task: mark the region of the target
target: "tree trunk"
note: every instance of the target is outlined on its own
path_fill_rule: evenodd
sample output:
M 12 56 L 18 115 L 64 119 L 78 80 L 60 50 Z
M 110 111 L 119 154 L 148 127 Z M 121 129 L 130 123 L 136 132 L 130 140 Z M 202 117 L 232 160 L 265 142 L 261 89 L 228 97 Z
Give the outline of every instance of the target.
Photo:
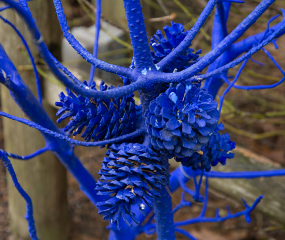
M 11 160 L 18 178 L 19 182 L 32 199 L 34 207 L 34 216 L 39 239 L 44 240 L 65 240 L 68 236 L 68 218 L 67 187 L 66 170 L 52 153 L 47 152 L 29 161 L 25 161 Z M 37 130 L 29 128 L 19 123 L 16 123 L 7 119 L 3 119 L 5 150 L 20 155 L 27 155 L 44 146 L 45 142 L 42 136 Z M 29 2 L 33 16 L 36 20 L 37 24 L 43 35 L 44 40 L 56 57 L 60 57 L 60 49 L 61 35 L 52 1 L 40 0 Z M 19 237 L 29 240 L 29 235 L 26 221 L 24 217 L 26 210 L 25 202 L 20 196 L 13 184 L 10 177 L 7 176 L 10 225 L 13 233 Z M 22 46 L 21 42 L 10 26 L 0 22 L 0 41 L 11 59 L 15 66 L 26 64 L 30 64 L 17 49 L 17 46 Z M 26 39 L 34 56 L 38 55 L 37 49 L 33 43 L 28 31 L 23 22 L 15 12 L 11 10 L 7 10 L 1 13 L 3 17 L 7 18 L 16 25 Z M 23 113 L 12 99 L 7 89 L 2 86 L 1 90 L 2 110 L 10 114 L 20 117 L 24 117 Z M 27 72 L 20 72 L 23 79 L 36 96 L 36 90 L 35 79 L 32 71 Z M 45 103 L 47 111 L 55 116 L 54 110 Z

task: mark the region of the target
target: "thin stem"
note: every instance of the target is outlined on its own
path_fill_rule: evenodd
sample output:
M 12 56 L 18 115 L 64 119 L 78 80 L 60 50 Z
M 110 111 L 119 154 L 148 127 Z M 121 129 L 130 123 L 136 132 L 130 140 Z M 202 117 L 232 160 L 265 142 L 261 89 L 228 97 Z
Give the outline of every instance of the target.
M 26 211 L 27 211 L 25 216 L 26 220 L 27 220 L 29 233 L 32 240 L 38 240 L 38 239 L 36 231 L 35 222 L 33 216 L 33 206 L 31 198 L 29 196 L 24 190 L 21 186 L 18 181 L 14 170 L 12 165 L 10 161 L 2 151 L 0 153 L 1 162 L 2 161 L 8 172 L 11 177 L 15 187 L 18 191 L 19 193 L 24 199 L 26 203 Z
M 269 30 L 269 24 L 272 20 L 276 18 L 277 17 L 275 17 L 268 21 L 268 30 L 250 37 L 249 38 L 238 43 L 237 44 L 238 48 L 235 47 L 235 44 L 218 58 L 215 62 L 210 65 L 207 71 L 207 73 L 208 73 L 212 72 L 220 67 L 225 64 L 228 63 L 236 58 L 241 53 L 246 49 L 246 51 L 249 51 L 255 45 L 259 42 L 263 41 L 266 37 L 271 36 L 267 33 L 272 33 L 273 29 Z M 210 78 L 208 78 L 205 82 L 204 87 L 208 89 L 209 93 L 215 96 L 222 85 L 223 83 L 223 79 L 226 78 L 226 72 L 222 73 L 224 74 L 214 76 Z M 221 30 L 222 28 L 222 24 L 216 24 L 217 31 L 219 28 L 222 34 L 223 31 Z M 219 42 L 219 35 L 214 38 L 216 43 L 211 45 L 212 47 Z M 277 24 L 279 28 L 283 25 Z M 274 29 L 278 30 L 278 27 Z M 242 45 L 238 44 L 242 42 Z M 213 28 L 213 32 L 214 34 L 214 30 Z
M 99 37 L 100 33 L 101 19 L 101 0 L 97 0 L 96 3 L 96 10 L 97 8 L 96 17 L 95 34 L 93 50 L 93 57 L 96 58 L 97 58 L 98 51 Z M 88 84 L 89 88 L 92 84 L 95 73 L 96 67 L 93 65 L 91 65 L 91 67 Z
M 45 128 L 53 131 L 59 134 L 60 132 L 51 120 L 43 108 L 36 99 L 31 91 L 22 80 L 15 67 L 0 44 L 0 79 L 2 83 L 9 88 L 12 97 L 17 104 L 22 110 L 26 116 L 34 122 L 39 124 Z M 94 189 L 96 186 L 96 181 L 81 163 L 73 151 L 73 149 L 67 142 L 44 133 L 42 134 L 48 146 L 50 146 L 53 152 L 70 173 L 71 173 L 78 183 L 80 188 L 95 206 L 97 201 L 104 201 L 106 197 L 98 195 Z M 30 101 L 25 101 L 26 98 Z
M 209 186 L 208 177 L 206 177 L 205 184 L 205 190 L 204 203 L 202 209 L 202 210 L 199 216 L 202 217 L 204 217 L 206 212 L 208 201 L 208 190 Z
M 44 43 L 40 33 L 37 28 L 34 22 L 33 18 L 31 18 L 29 14 L 25 11 L 15 2 L 11 0 L 0 0 L 10 5 L 22 16 L 29 28 L 42 55 L 42 56 L 46 63 L 50 68 L 54 75 L 66 86 L 77 94 L 83 95 L 87 97 L 102 98 L 111 98 L 124 96 L 143 87 L 144 84 L 147 84 L 144 82 L 139 80 L 134 83 L 130 85 L 126 86 L 107 91 L 98 91 L 92 90 L 81 84 L 80 86 L 73 84 L 58 68 L 54 63 L 53 59 L 54 60 L 51 56 L 49 51 Z M 98 65 L 94 64 L 99 68 L 108 71 L 107 69 L 114 73 L 133 79 L 132 72 L 129 68 L 123 68 L 109 64 L 103 62 L 99 60 L 98 61 L 93 59 L 96 62 L 100 64 Z M 91 57 L 94 57 L 88 53 Z M 63 14 L 63 12 L 60 13 Z
M 204 176 L 208 178 L 215 178 L 240 179 L 242 178 L 249 179 L 264 177 L 272 177 L 285 176 L 285 169 L 278 169 L 276 170 L 255 171 L 230 172 L 222 172 L 214 171 L 206 172 L 205 171 Z M 171 182 L 173 181 L 171 185 L 175 183 L 174 181 L 178 181 L 179 177 L 181 177 L 182 174 L 184 177 L 183 179 L 185 182 L 189 180 L 188 176 L 184 176 L 185 173 L 188 174 L 186 175 L 191 174 L 191 169 L 182 166 L 183 170 L 182 172 L 180 168 L 178 168 L 174 171 L 171 174 Z
M 223 93 L 223 94 L 220 98 L 220 102 L 219 111 L 221 114 L 221 110 L 222 108 L 225 95 L 227 94 L 234 85 L 238 79 L 240 75 L 247 63 L 247 61 L 250 59 L 248 59 L 244 61 L 238 71 L 236 75 L 234 80 L 231 83 L 225 90 Z
M 184 40 L 170 53 L 157 64 L 157 66 L 161 68 L 161 70 L 162 70 L 173 61 L 191 45 L 191 43 L 197 34 L 209 15 L 210 15 L 216 4 L 218 0 L 210 0 L 205 8 L 197 20 L 192 28 L 188 33 Z
M 61 70 L 75 83 L 80 86 L 82 85 L 82 82 L 78 79 L 65 67 L 50 53 L 49 55 L 51 59 L 54 63 L 57 68 Z
M 282 13 L 283 13 L 283 17 L 282 21 L 281 21 L 269 29 L 257 34 L 250 36 L 246 38 L 241 41 L 234 43 L 231 47 L 230 53 L 231 52 L 230 56 L 232 60 L 234 59 L 244 52 L 246 52 L 250 50 L 255 44 L 259 42 L 263 39 L 267 38 L 271 33 L 276 31 L 281 28 L 285 21 L 284 12 L 285 11 L 281 9 Z M 276 37 L 277 38 L 285 33 L 285 29 L 283 29 L 283 31 L 279 33 Z
M 284 76 L 283 78 L 276 83 L 271 85 L 265 85 L 249 86 L 245 86 L 233 85 L 233 88 L 243 90 L 256 90 L 267 89 L 274 88 L 284 82 L 285 78 Z M 226 77 L 222 76 L 221 79 L 228 84 L 232 84 L 231 83 Z
M 192 27 L 193 23 L 195 23 L 197 19 L 194 18 L 194 17 L 182 3 L 178 0 L 174 0 L 174 1 L 187 16 L 191 19 L 193 20 L 189 23 L 187 25 L 190 24 L 191 24 Z M 211 38 L 203 28 L 202 27 L 198 30 L 200 31 L 201 31 L 201 32 L 205 38 L 205 39 L 210 40 Z M 185 29 L 186 27 L 186 26 L 185 24 Z
M 49 135 L 66 141 L 72 144 L 79 145 L 87 147 L 91 147 L 100 146 L 111 144 L 124 141 L 128 139 L 131 139 L 144 134 L 145 133 L 145 129 L 139 129 L 131 133 L 115 138 L 110 139 L 96 142 L 84 142 L 76 140 L 75 140 L 64 135 L 53 131 L 43 127 L 35 123 L 25 119 L 14 116 L 11 115 L 0 111 L 0 116 L 3 116 L 10 119 L 24 124 L 28 126 L 36 129 L 44 133 Z
M 63 32 L 63 34 L 66 39 L 73 48 L 88 62 L 100 69 L 109 72 L 125 76 L 131 71 L 127 68 L 125 68 L 106 63 L 93 57 L 74 37 L 71 33 L 66 20 L 61 2 L 60 0 L 53 0 L 59 22 Z M 12 0 L 4 0 L 2 1 L 8 1 L 11 6 L 10 1 Z
M 40 79 L 38 74 L 36 65 L 34 59 L 27 43 L 25 39 L 18 29 L 8 20 L 0 16 L 1 21 L 2 20 L 10 26 L 11 26 L 13 30 L 14 30 L 21 40 L 28 54 L 33 70 L 35 77 L 36 86 L 37 90 L 38 100 L 41 105 L 42 105 L 42 96 L 40 83 Z
M 274 170 L 256 171 L 236 172 L 222 172 L 212 171 L 208 173 L 205 174 L 207 177 L 212 178 L 234 179 L 238 179 L 242 178 L 251 179 L 265 177 L 281 177 L 285 175 L 285 169 L 277 169 L 279 170 Z
M 77 1 L 86 13 L 91 20 L 95 23 L 96 23 L 96 19 L 95 18 L 90 11 L 86 6 L 87 5 L 96 15 L 96 10 L 90 3 L 85 0 L 77 0 Z M 101 30 L 107 34 L 109 36 L 115 41 L 125 47 L 129 49 L 132 49 L 132 45 L 126 42 L 112 34 L 106 29 L 101 25 Z M 104 20 L 108 22 L 107 20 L 103 18 Z M 100 14 L 102 20 L 102 13 L 101 15 Z M 115 26 L 113 23 L 111 24 Z M 117 26 L 116 26 L 116 27 L 120 28 Z M 84 5 L 83 3 L 84 1 Z
M 201 171 L 200 174 L 199 182 L 197 183 L 195 171 L 192 170 L 191 173 L 192 171 L 192 176 L 194 181 L 195 189 L 195 193 L 193 197 L 193 200 L 197 202 L 203 202 L 204 200 L 202 196 L 201 198 L 200 191 L 201 186 L 204 173 L 204 170 Z
M 161 73 L 158 77 L 150 76 L 155 79 L 160 82 L 180 82 L 189 78 L 195 75 L 201 71 L 213 62 L 225 51 L 231 46 L 231 44 L 237 40 L 263 13 L 275 0 L 263 0 L 255 9 L 255 10 L 248 15 L 232 32 L 219 43 L 215 49 L 208 53 L 199 61 L 188 68 L 180 72 L 176 73 Z M 278 31 L 272 34 L 267 40 L 262 42 L 264 44 L 262 47 L 271 41 L 282 31 L 284 26 L 282 24 L 282 28 Z M 261 48 L 260 44 L 258 49 L 254 48 L 245 56 L 250 57 L 253 53 L 253 49 L 257 51 Z M 184 40 L 178 47 L 185 44 L 185 40 L 188 36 Z M 172 54 L 176 50 L 174 50 L 165 58 L 162 61 Z M 228 68 L 224 70 L 225 72 Z
M 272 34 L 266 39 L 259 44 L 254 47 L 249 51 L 245 54 L 233 61 L 211 72 L 197 76 L 192 77 L 188 80 L 191 81 L 197 81 L 197 78 L 202 79 L 207 79 L 215 75 L 218 75 L 222 73 L 227 71 L 228 69 L 232 68 L 245 60 L 249 58 L 255 53 L 261 49 L 266 45 L 269 43 L 285 29 L 285 21 L 280 28 Z M 176 80 L 172 80 L 172 82 L 176 82 Z M 171 74 L 166 74 L 169 75 L 173 75 Z M 181 72 L 177 74 L 177 75 L 181 73 Z
M 248 205 L 247 205 L 245 210 L 237 213 L 236 214 L 232 214 L 228 213 L 228 215 L 224 217 L 219 217 L 217 214 L 217 216 L 213 218 L 207 217 L 200 217 L 190 219 L 185 221 L 177 222 L 175 224 L 176 228 L 178 226 L 182 226 L 192 224 L 204 222 L 220 222 L 230 219 L 236 218 L 244 215 L 249 223 L 250 219 L 250 213 L 254 210 L 257 205 L 261 200 L 263 197 L 264 196 L 259 196 L 254 202 L 250 208 Z
M 270 52 L 263 47 L 262 49 L 265 53 L 270 59 L 279 70 L 283 75 L 284 77 L 285 75 L 285 73 L 281 67 L 270 53 Z
M 0 149 L 0 151 L 1 151 L 8 157 L 15 159 L 22 160 L 29 160 L 47 151 L 50 151 L 51 150 L 50 146 L 46 146 L 42 148 L 29 155 L 24 156 L 20 156 L 15 154 L 10 153 Z

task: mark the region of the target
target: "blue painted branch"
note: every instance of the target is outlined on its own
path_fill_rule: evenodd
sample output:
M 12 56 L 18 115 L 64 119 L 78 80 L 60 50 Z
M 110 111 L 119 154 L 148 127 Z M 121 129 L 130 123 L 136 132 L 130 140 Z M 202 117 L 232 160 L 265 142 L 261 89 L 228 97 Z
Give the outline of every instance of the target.
M 15 101 L 26 115 L 33 121 L 40 124 L 48 129 L 50 129 L 55 132 L 60 132 L 50 119 L 46 112 L 35 98 L 30 90 L 21 79 L 16 69 L 9 59 L 1 45 L 0 46 L 0 68 L 2 71 L 1 78 L 3 78 L 3 71 L 10 74 L 5 78 L 5 85 L 9 87 L 12 86 L 9 90 L 11 95 Z M 86 170 L 73 152 L 73 150 L 67 142 L 53 137 L 46 134 L 43 134 L 47 144 L 50 146 L 53 152 L 59 159 L 69 172 L 73 175 L 80 185 L 82 190 L 92 202 L 94 205 L 98 200 L 102 201 L 103 200 L 102 196 L 97 195 L 94 189 L 96 186 L 96 181 L 87 170 Z M 9 78 L 13 78 L 10 81 Z
M 206 209 L 207 209 L 208 199 L 208 192 L 209 184 L 208 179 L 206 176 L 205 183 L 205 190 L 204 199 L 204 203 L 200 214 L 199 217 L 205 217 Z
M 0 151 L 1 151 L 8 157 L 20 160 L 29 160 L 47 151 L 50 151 L 51 150 L 49 146 L 46 146 L 42 148 L 29 155 L 24 156 L 20 156 L 15 154 L 10 153 L 0 149 Z
M 145 25 L 141 6 L 140 1 L 134 0 L 124 0 L 124 6 L 127 19 L 128 23 L 129 31 L 133 47 L 134 55 L 134 59 L 136 68 L 140 71 L 144 69 L 149 70 L 149 68 L 156 70 L 151 57 L 147 34 Z
M 217 47 L 208 53 L 199 61 L 188 68 L 180 72 L 176 73 L 162 73 L 158 75 L 156 74 L 150 74 L 149 78 L 161 82 L 180 82 L 189 78 L 199 73 L 205 68 L 212 63 L 224 52 L 229 48 L 232 43 L 233 43 L 249 28 L 264 12 L 275 0 L 263 0 L 255 9 L 255 10 L 248 15 L 234 30 L 217 45 Z
M 32 240 L 38 240 L 38 238 L 36 232 L 35 223 L 33 217 L 33 206 L 32 201 L 28 194 L 25 192 L 21 186 L 18 181 L 14 170 L 12 164 L 11 164 L 9 159 L 5 156 L 3 152 L 0 152 L 0 156 L 1 160 L 6 168 L 11 177 L 16 189 L 17 189 L 20 194 L 24 199 L 26 202 L 26 209 L 27 211 L 25 217 L 27 221 L 28 225 L 28 229 Z
M 87 147 L 93 147 L 106 145 L 125 141 L 126 140 L 132 139 L 139 136 L 144 134 L 145 133 L 145 129 L 139 129 L 133 132 L 119 137 L 97 142 L 84 142 L 76 140 L 75 140 L 57 132 L 48 129 L 43 127 L 40 125 L 30 121 L 23 118 L 16 117 L 6 113 L 0 111 L 0 115 L 15 121 L 20 122 L 28 126 L 36 129 L 47 135 L 63 140 L 72 144 L 79 145 Z
M 230 53 L 230 60 L 232 60 L 234 59 L 244 52 L 246 52 L 250 50 L 254 45 L 264 38 L 265 39 L 273 32 L 274 32 L 281 28 L 280 27 L 284 24 L 285 20 L 284 10 L 280 10 L 283 12 L 283 17 L 282 21 L 281 21 L 269 29 L 269 31 L 266 31 L 268 30 L 262 32 L 248 37 L 240 41 L 235 43 L 231 46 Z M 274 38 L 277 38 L 284 34 L 285 33 L 285 29 L 284 29 Z
M 238 79 L 240 75 L 247 63 L 248 59 L 244 61 L 238 71 L 234 79 L 231 83 L 225 90 L 223 93 L 223 94 L 220 98 L 220 103 L 219 110 L 220 114 L 222 109 L 224 99 L 226 94 L 227 94 L 234 85 Z
M 74 37 L 71 33 L 66 20 L 61 2 L 60 0 L 53 0 L 56 11 L 61 28 L 62 28 L 63 34 L 66 39 L 73 48 L 88 62 L 100 69 L 109 72 L 117 74 L 128 77 L 130 73 L 130 69 L 106 63 L 106 62 L 97 59 L 92 56 Z M 11 5 L 13 4 L 9 3 L 7 4 Z M 13 7 L 18 11 L 15 7 L 14 5 Z M 2 0 L 5 1 L 7 0 Z
M 175 232 L 181 233 L 182 234 L 189 238 L 191 240 L 198 240 L 195 238 L 186 231 L 182 229 L 178 228 L 175 228 Z
M 42 105 L 42 97 L 40 81 L 36 66 L 34 59 L 27 43 L 23 36 L 20 32 L 10 21 L 6 19 L 1 16 L 0 15 L 0 19 L 4 21 L 6 23 L 12 27 L 12 28 L 20 38 L 27 52 L 30 59 L 32 65 L 36 83 L 38 98 L 39 103 Z
M 228 34 L 227 27 L 227 23 L 228 15 L 230 10 L 231 2 L 221 3 L 223 2 L 218 2 L 216 9 L 215 14 L 212 31 L 212 37 L 211 48 L 214 49 Z
M 207 18 L 211 13 L 215 6 L 218 1 L 219 0 L 210 0 L 200 15 L 192 28 L 188 33 L 184 40 L 169 54 L 158 63 L 157 66 L 162 70 L 173 61 L 191 45 L 191 43 L 205 22 Z
M 99 38 L 101 23 L 101 0 L 97 0 L 96 3 L 96 17 L 95 34 L 93 50 L 93 57 L 96 58 L 97 58 L 98 48 L 99 42 Z M 90 87 L 93 81 L 93 80 L 95 73 L 96 67 L 93 65 L 91 65 L 91 68 L 89 77 L 88 86 Z
M 0 12 L 6 10 L 6 9 L 10 9 L 12 7 L 8 6 L 4 6 L 6 7 L 1 7 L 0 10 Z M 26 2 L 33 1 L 31 0 L 27 0 Z
M 261 49 L 266 45 L 272 41 L 274 39 L 282 32 L 284 31 L 285 27 L 285 21 L 278 30 L 271 34 L 268 38 L 264 40 L 260 43 L 254 47 L 245 54 L 233 61 L 213 71 L 209 73 L 204 74 L 197 76 L 192 77 L 188 80 L 191 81 L 196 81 L 198 77 L 199 78 L 203 79 L 207 79 L 213 76 L 218 75 L 222 73 L 227 71 L 230 68 L 232 68 L 245 60 L 249 58 L 255 53 Z
M 273 27 L 269 29 L 269 23 L 277 17 L 273 17 L 268 23 L 268 29 L 265 31 L 255 35 L 249 37 L 243 40 L 232 45 L 230 49 L 209 66 L 207 73 L 211 74 L 215 70 L 219 69 L 222 66 L 234 60 L 239 55 L 244 52 L 249 51 L 257 44 L 263 40 L 269 37 L 271 33 L 277 31 L 281 28 L 284 23 L 284 19 Z M 220 88 L 223 84 L 223 82 L 226 78 L 227 70 L 223 74 L 214 76 L 209 78 L 205 82 L 204 87 L 208 89 L 209 93 L 215 96 Z M 279 37 L 285 33 L 285 27 L 284 29 L 276 35 L 275 38 Z M 253 89 L 259 89 L 255 87 L 249 89 L 241 87 L 240 89 L 244 89 L 248 90 Z M 284 10 L 280 10 L 283 12 L 284 16 Z
M 68 77 L 72 79 L 73 82 L 80 86 L 82 86 L 82 82 L 75 77 L 66 67 L 64 67 L 51 53 L 49 54 L 51 59 L 54 63 L 56 67 L 63 71 Z
M 42 37 L 33 19 L 27 11 L 26 11 L 17 3 L 12 0 L 0 0 L 9 5 L 17 11 L 24 20 L 28 26 L 34 40 L 37 45 L 42 56 L 46 63 L 57 77 L 69 88 L 68 84 L 72 84 L 57 68 L 54 63 L 53 59 L 50 57 L 50 53 L 47 48 L 43 41 Z M 93 58 L 92 54 L 88 53 L 74 38 L 70 33 L 67 25 L 62 25 L 63 29 L 66 34 L 67 39 L 71 41 L 77 46 L 76 50 L 81 50 L 82 55 L 84 55 L 87 61 L 89 61 L 97 67 L 103 70 L 127 77 L 132 79 L 131 69 L 121 67 L 106 63 L 97 59 Z M 65 19 L 61 4 L 61 2 L 59 7 L 58 5 L 58 12 L 59 16 L 63 16 L 63 21 L 60 17 L 62 24 L 62 20 L 65 24 L 67 19 Z M 97 94 L 94 94 L 94 97 L 100 97 L 95 95 Z M 54 0 L 57 2 L 59 1 Z
M 230 8 L 231 4 L 231 2 L 228 2 L 224 3 L 218 3 L 217 6 L 214 19 L 212 33 L 212 39 L 211 48 L 213 49 L 228 35 L 227 26 L 227 21 Z M 229 50 L 225 52 L 211 64 L 210 65 L 207 71 L 207 73 L 211 72 L 227 63 Z M 211 85 L 214 85 L 219 84 L 220 81 L 219 76 L 215 76 L 211 78 L 210 78 L 205 81 L 204 86 L 205 88 L 209 89 Z M 215 93 L 210 93 L 213 94 L 217 94 Z
M 213 218 L 205 217 L 199 217 L 190 219 L 185 221 L 177 222 L 175 224 L 176 228 L 178 226 L 182 226 L 192 224 L 203 222 L 220 222 L 230 219 L 236 218 L 244 215 L 247 221 L 250 222 L 250 213 L 254 210 L 257 205 L 261 200 L 263 197 L 264 196 L 259 196 L 252 205 L 250 208 L 248 205 L 244 206 L 247 208 L 245 210 L 237 213 L 236 214 L 232 214 L 229 212 L 227 216 L 223 217 L 219 217 L 218 213 L 217 216 Z

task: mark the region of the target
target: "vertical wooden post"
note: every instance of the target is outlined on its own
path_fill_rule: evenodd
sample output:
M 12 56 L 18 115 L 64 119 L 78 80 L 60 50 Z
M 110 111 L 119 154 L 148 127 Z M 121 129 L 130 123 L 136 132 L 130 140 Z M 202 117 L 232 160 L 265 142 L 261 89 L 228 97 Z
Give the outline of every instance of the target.
M 44 240 L 65 240 L 68 236 L 68 218 L 67 187 L 66 170 L 52 153 L 48 152 L 28 161 L 24 161 L 12 160 L 19 182 L 32 199 L 34 206 L 34 216 L 39 239 Z M 3 119 L 5 150 L 14 153 L 21 155 L 29 154 L 45 145 L 45 141 L 38 131 L 27 127 L 23 125 L 7 119 Z M 44 40 L 56 57 L 60 56 L 61 31 L 58 25 L 52 1 L 40 0 L 29 2 L 30 8 L 39 28 L 43 34 Z M 16 190 L 10 178 L 11 177 L 7 177 L 8 185 L 8 192 L 10 227 L 15 235 L 25 239 L 29 239 L 27 224 L 24 217 L 26 210 L 25 202 Z M 4 48 L 16 67 L 21 64 L 30 64 L 17 49 L 17 46 L 22 46 L 21 42 L 17 36 L 9 26 L 1 22 L 0 25 L 0 41 Z M 12 10 L 7 10 L 0 15 L 12 21 L 26 38 L 34 56 L 38 55 L 37 50 L 22 19 Z M 22 112 L 12 99 L 8 91 L 5 87 L 1 86 L 1 90 L 2 110 L 15 116 L 24 117 Z M 36 88 L 34 76 L 32 71 L 19 72 L 34 94 L 36 94 Z M 45 107 L 48 112 L 55 116 L 54 110 L 45 103 Z
M 113 0 L 105 0 L 103 1 L 102 2 L 102 15 L 103 13 L 105 19 L 111 23 L 128 31 L 128 27 L 124 8 L 123 3 L 123 1 Z M 141 0 L 141 4 L 143 8 L 143 12 L 148 36 L 149 37 L 154 35 L 156 30 L 149 24 L 148 19 L 152 17 L 154 15 L 153 10 L 149 5 L 144 2 L 146 1 Z M 96 0 L 92 0 L 93 5 L 96 6 Z
M 103 14 L 105 19 L 107 19 L 111 23 L 116 25 L 117 26 L 126 30 L 128 29 L 128 24 L 126 18 L 125 12 L 123 4 L 123 1 L 113 0 L 104 0 L 101 5 L 102 9 L 102 14 Z M 93 5 L 96 6 L 96 0 L 92 0 Z

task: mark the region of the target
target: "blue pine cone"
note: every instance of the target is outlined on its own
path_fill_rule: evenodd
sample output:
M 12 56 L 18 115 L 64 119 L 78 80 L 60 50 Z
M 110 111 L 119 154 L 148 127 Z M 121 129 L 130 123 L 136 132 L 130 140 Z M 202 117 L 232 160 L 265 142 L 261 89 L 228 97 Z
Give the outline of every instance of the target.
M 151 143 L 154 149 L 159 151 L 163 154 L 170 158 L 174 156 L 181 158 L 193 156 L 192 154 L 201 150 L 203 146 L 207 144 L 217 125 L 219 117 L 219 112 L 217 109 L 217 102 L 213 100 L 212 95 L 208 94 L 207 89 L 200 88 L 200 84 L 184 84 L 180 83 L 175 87 L 171 87 L 167 89 L 165 93 L 161 93 L 157 98 L 150 103 L 148 111 L 146 111 L 145 115 L 147 130 L 151 138 Z
M 163 28 L 166 36 L 165 38 L 159 29 L 154 36 L 150 40 L 150 46 L 155 50 L 151 52 L 153 61 L 155 64 L 162 60 L 166 56 L 183 41 L 189 31 L 184 31 L 184 28 L 182 24 L 178 23 L 171 22 L 172 27 L 166 26 Z M 163 71 L 171 73 L 175 70 L 180 71 L 190 66 L 196 62 L 202 50 L 198 50 L 195 54 L 193 49 L 187 47 L 187 50 L 174 60 L 176 61 L 169 63 Z
M 86 128 L 81 136 L 87 141 L 99 141 L 114 138 L 132 132 L 136 129 L 136 122 L 141 113 L 141 107 L 135 105 L 135 102 L 133 98 L 134 94 L 130 94 L 121 98 L 107 99 L 88 98 L 80 95 L 77 95 L 68 89 L 66 89 L 67 93 L 67 97 L 62 91 L 59 96 L 60 102 L 55 103 L 56 106 L 60 107 L 56 115 L 60 116 L 57 121 L 59 123 L 65 119 L 70 118 L 69 123 L 65 126 L 64 131 L 75 136 L 81 133 L 84 128 Z M 100 85 L 100 91 L 116 88 L 112 86 L 109 87 L 102 81 Z M 89 88 L 96 90 L 96 84 L 95 83 Z M 82 82 L 87 86 L 87 81 Z
M 208 172 L 211 170 L 211 166 L 215 166 L 219 163 L 225 165 L 227 159 L 232 159 L 235 153 L 229 152 L 234 149 L 236 145 L 234 141 L 230 141 L 230 137 L 228 133 L 220 134 L 219 131 L 224 130 L 224 126 L 221 122 L 216 128 L 214 132 L 211 136 L 209 140 L 208 144 L 202 147 L 200 152 L 194 152 L 191 157 L 181 158 L 176 158 L 176 161 L 181 162 L 183 166 L 190 167 L 194 170 L 204 170 Z
M 128 225 L 132 227 L 132 223 L 131 219 L 136 222 L 135 215 L 131 211 L 131 205 L 134 204 L 138 205 L 141 211 L 144 212 L 146 203 L 151 208 L 153 198 L 159 197 L 161 188 L 165 183 L 168 173 L 161 160 L 155 152 L 141 144 L 135 143 L 131 143 L 127 144 L 123 143 L 120 145 L 111 145 L 106 154 L 109 157 L 105 157 L 101 166 L 99 173 L 101 176 L 100 181 L 97 182 L 96 190 L 98 195 L 107 195 L 107 200 L 102 202 L 98 202 L 97 206 L 99 210 L 99 214 L 103 215 L 103 219 L 110 220 L 116 224 L 118 228 L 119 220 L 121 216 Z

